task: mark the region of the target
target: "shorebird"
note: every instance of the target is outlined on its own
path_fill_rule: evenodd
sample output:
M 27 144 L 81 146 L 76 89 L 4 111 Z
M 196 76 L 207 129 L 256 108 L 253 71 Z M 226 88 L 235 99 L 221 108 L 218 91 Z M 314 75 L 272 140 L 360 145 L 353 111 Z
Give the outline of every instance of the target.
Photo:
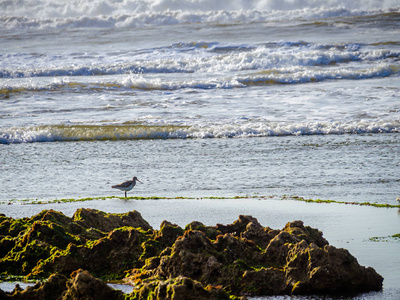
M 397 197 L 396 199 L 399 204 L 400 204 L 400 197 Z
M 137 181 L 143 184 L 137 177 L 133 177 L 133 179 L 128 181 L 126 181 L 120 184 L 114 185 L 112 187 L 120 190 L 125 191 L 125 198 L 127 198 L 127 191 L 129 191 L 136 185 L 136 181 Z

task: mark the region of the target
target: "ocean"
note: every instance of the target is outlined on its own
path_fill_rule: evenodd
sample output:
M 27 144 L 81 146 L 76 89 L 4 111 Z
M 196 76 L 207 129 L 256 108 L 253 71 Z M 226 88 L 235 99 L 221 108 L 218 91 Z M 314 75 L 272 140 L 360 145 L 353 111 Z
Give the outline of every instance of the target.
M 83 205 L 96 206 L 99 197 L 124 196 L 110 186 L 137 176 L 141 182 L 127 196 L 152 197 L 232 198 L 236 197 L 303 197 L 307 199 L 396 205 L 400 190 L 400 0 L 259 1 L 91 0 L 69 1 L 33 0 L 0 1 L 0 212 L 15 217 L 30 216 L 33 203 L 70 198 L 89 198 Z M 392 221 L 399 226 L 387 228 L 388 235 L 400 232 L 400 215 L 393 208 Z M 104 209 L 128 209 L 121 201 L 113 199 L 100 207 Z M 309 215 L 291 210 L 289 215 L 279 215 L 281 220 L 289 221 Z M 200 221 L 208 222 L 207 215 L 196 207 Z M 239 215 L 244 210 L 234 204 L 234 214 Z M 205 212 L 209 202 L 204 201 Z M 324 231 L 330 228 L 322 223 Z M 364 239 L 356 245 L 365 245 Z

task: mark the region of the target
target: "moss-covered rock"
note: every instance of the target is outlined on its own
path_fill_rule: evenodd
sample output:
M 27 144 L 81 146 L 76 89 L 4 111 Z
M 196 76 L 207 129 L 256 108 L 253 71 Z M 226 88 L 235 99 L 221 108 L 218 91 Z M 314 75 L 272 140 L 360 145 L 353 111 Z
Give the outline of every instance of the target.
M 281 230 L 273 230 L 269 228 L 263 228 L 252 216 L 241 216 L 233 224 L 225 225 L 218 224 L 213 229 L 222 233 L 214 239 L 207 235 L 208 227 L 198 222 L 193 222 L 188 225 L 183 236 L 177 238 L 174 245 L 154 259 L 146 260 L 146 264 L 140 269 L 133 269 L 129 280 L 137 284 L 157 284 L 152 282 L 182 276 L 201 282 L 204 286 L 211 285 L 222 286 L 224 290 L 236 295 L 258 295 L 315 293 L 320 294 L 355 293 L 382 289 L 382 278 L 373 269 L 360 266 L 347 250 L 334 248 L 322 237 L 322 232 L 304 225 L 300 220 L 289 223 Z
M 66 286 L 66 290 L 62 296 L 62 300 L 92 299 L 95 300 L 124 300 L 125 298 L 124 294 L 120 290 L 115 290 L 108 286 L 106 283 L 99 279 L 94 277 L 88 272 L 81 269 L 71 274 L 72 280 L 67 281 Z
M 340 249 L 327 245 L 320 247 L 313 243 L 309 244 L 303 241 L 292 246 L 288 254 L 287 263 L 285 270 L 288 282 L 288 286 L 292 288 L 291 293 L 296 294 L 322 293 L 337 294 L 351 294 L 373 290 L 378 290 L 382 288 L 382 277 L 371 268 L 366 268 L 359 265 L 356 258 L 351 255 L 346 249 Z
M 29 286 L 24 290 L 17 285 L 13 291 L 9 293 L 4 292 L 0 289 L 0 299 L 24 300 L 31 299 L 50 300 L 57 299 L 61 299 L 62 295 L 66 289 L 67 277 L 63 275 L 57 274 L 53 274 L 44 282 L 39 282 L 33 286 Z
M 124 300 L 125 296 L 121 291 L 112 289 L 104 282 L 92 276 L 89 272 L 79 269 L 71 274 L 71 279 L 67 279 L 66 276 L 58 274 L 53 274 L 45 281 L 40 282 L 23 290 L 17 285 L 13 291 L 9 293 L 0 290 L 0 299 L 25 300 L 29 299 L 46 300 L 76 300 L 80 299 L 93 300 Z
M 110 214 L 90 209 L 79 209 L 71 218 L 53 210 L 43 211 L 33 217 L 15 220 L 0 214 L 0 276 L 23 275 L 29 278 L 44 278 L 53 273 L 60 274 L 48 280 L 62 285 L 62 277 L 72 273 L 74 279 L 64 282 L 65 290 L 60 299 L 75 299 L 97 297 L 95 291 L 100 290 L 111 299 L 120 299 L 121 294 L 102 288 L 105 284 L 91 275 L 105 279 L 123 279 L 136 284 L 137 288 L 129 297 L 133 299 L 226 299 L 229 295 L 326 294 L 336 294 L 364 292 L 382 289 L 382 277 L 371 268 L 362 267 L 348 251 L 330 246 L 319 230 L 304 225 L 302 221 L 289 222 L 281 231 L 264 227 L 252 216 L 241 216 L 233 224 L 209 226 L 194 221 L 183 228 L 164 220 L 159 230 L 155 230 L 135 211 L 122 214 Z M 47 295 L 45 285 L 34 288 L 36 295 Z M 14 299 L 19 299 L 21 292 L 16 290 Z
M 221 287 L 211 286 L 204 287 L 201 283 L 190 278 L 179 276 L 178 277 L 166 280 L 153 281 L 136 286 L 132 294 L 126 299 L 137 300 L 141 299 L 156 300 L 160 299 L 171 300 L 219 300 L 230 299 L 229 294 L 224 291 Z
M 152 241 L 155 233 L 149 224 L 135 211 L 122 214 L 110 214 L 91 209 L 79 209 L 71 219 L 59 212 L 51 210 L 45 210 L 31 218 L 18 219 L 14 220 L 3 216 L 1 218 L 2 224 L 1 229 L 3 234 L 0 238 L 0 274 L 4 277 L 11 275 L 24 275 L 29 278 L 36 277 L 44 278 L 55 272 L 66 275 L 79 268 L 85 268 L 97 276 L 111 278 L 123 278 L 126 272 L 133 268 L 144 264 L 145 259 L 141 260 L 143 254 L 146 250 L 141 245 L 147 241 Z M 149 257 L 162 251 L 161 247 L 149 254 Z
M 153 229 L 141 216 L 139 212 L 135 211 L 131 211 L 127 213 L 119 214 L 112 214 L 92 209 L 82 209 L 77 210 L 73 216 L 73 221 L 81 225 L 86 228 L 95 228 L 105 232 L 109 232 L 117 228 L 123 227 L 127 226 L 137 228 L 141 228 L 145 230 Z

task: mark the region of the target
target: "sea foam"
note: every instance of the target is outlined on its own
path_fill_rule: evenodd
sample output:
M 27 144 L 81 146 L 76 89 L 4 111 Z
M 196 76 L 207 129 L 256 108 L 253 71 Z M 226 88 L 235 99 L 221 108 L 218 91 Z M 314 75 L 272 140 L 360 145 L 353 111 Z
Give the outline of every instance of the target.
M 7 144 L 20 143 L 84 141 L 124 140 L 147 139 L 175 139 L 198 138 L 202 139 L 207 138 L 237 138 L 254 137 L 315 135 L 348 134 L 387 133 L 400 133 L 400 122 L 396 121 L 371 121 L 361 120 L 352 122 L 316 122 L 300 123 L 278 122 L 259 122 L 243 124 L 218 124 L 185 126 L 165 125 L 53 125 L 19 128 L 0 128 L 0 144 Z
M 51 55 L 32 56 L 26 53 L 17 53 L 4 56 L 0 55 L 0 78 L 54 77 L 77 76 L 169 73 L 219 73 L 252 71 L 259 70 L 264 73 L 273 73 L 286 74 L 289 82 L 297 82 L 290 79 L 290 74 L 298 73 L 296 68 L 307 67 L 308 78 L 366 78 L 392 75 L 400 72 L 390 63 L 400 57 L 400 51 L 372 48 L 366 44 L 354 44 L 336 45 L 282 41 L 265 44 L 225 44 L 212 42 L 185 43 L 168 45 L 157 49 L 143 49 L 136 51 L 108 53 L 104 55 L 87 53 L 64 53 L 55 58 Z M 311 67 L 326 66 L 329 73 L 337 75 L 321 75 L 321 71 L 316 70 L 314 76 Z M 354 62 L 360 65 L 355 68 L 348 68 L 346 64 Z M 75 63 L 78 56 L 80 63 Z
M 169 25 L 185 23 L 208 23 L 259 22 L 290 19 L 317 19 L 381 13 L 389 11 L 398 11 L 400 7 L 398 1 L 394 0 L 381 1 L 377 0 L 371 0 L 367 2 L 359 0 L 331 0 L 322 2 L 311 0 L 300 1 L 284 0 L 268 0 L 264 1 L 252 0 L 229 0 L 213 1 L 209 0 L 187 1 L 163 0 L 154 1 L 150 0 L 131 0 L 119 1 L 103 0 L 95 1 L 85 0 L 77 2 L 65 1 L 37 0 L 21 0 L 19 1 L 0 1 L 0 23 L 3 28 L 53 28 L 108 27 L 135 27 Z

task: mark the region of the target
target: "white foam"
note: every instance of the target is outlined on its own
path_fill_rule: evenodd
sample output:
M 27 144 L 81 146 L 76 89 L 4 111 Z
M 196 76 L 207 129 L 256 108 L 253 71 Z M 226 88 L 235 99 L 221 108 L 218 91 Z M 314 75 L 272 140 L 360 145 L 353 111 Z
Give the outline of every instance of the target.
M 304 123 L 274 122 L 258 122 L 243 124 L 219 124 L 184 126 L 141 126 L 107 126 L 104 128 L 100 126 L 91 126 L 87 127 L 81 126 L 53 126 L 37 127 L 15 128 L 4 128 L 0 129 L 0 144 L 45 142 L 64 141 L 76 141 L 80 140 L 89 141 L 98 140 L 155 139 L 218 138 L 238 138 L 253 137 L 315 135 L 348 134 L 389 133 L 400 133 L 400 121 L 378 120 L 373 121 L 363 120 L 350 122 L 312 122 Z
M 353 80 L 366 79 L 380 77 L 387 77 L 399 72 L 398 67 L 382 64 L 381 65 L 367 69 L 359 69 L 339 68 L 328 70 L 313 69 L 297 67 L 291 67 L 286 69 L 282 69 L 274 73 L 266 75 L 260 75 L 241 77 L 236 78 L 238 82 L 244 85 L 256 85 L 279 84 L 296 84 L 322 81 L 327 80 Z
M 290 0 L 221 0 L 217 1 L 211 0 L 184 1 L 168 0 L 126 0 L 122 1 L 104 0 L 84 0 L 80 2 L 63 0 L 58 1 L 46 0 L 20 0 L 18 1 L 0 1 L 0 7 L 4 15 L 18 16 L 45 17 L 55 18 L 60 17 L 99 16 L 112 16 L 130 13 L 135 14 L 152 12 L 177 11 L 187 12 L 224 11 L 233 11 L 250 10 L 269 11 L 278 10 L 285 11 L 328 8 L 357 9 L 361 8 L 365 10 L 378 9 L 386 9 L 400 6 L 397 0 L 372 0 L 368 1 L 358 0 L 326 0 L 322 2 L 311 0 L 296 1 Z
M 222 0 L 218 1 L 210 0 L 185 1 L 167 0 L 126 0 L 122 1 L 102 0 L 95 1 L 85 0 L 79 2 L 43 0 L 20 0 L 18 1 L 0 1 L 0 24 L 5 28 L 42 28 L 55 27 L 59 28 L 72 27 L 138 27 L 152 25 L 166 25 L 184 23 L 200 23 L 215 22 L 219 23 L 246 22 L 260 22 L 272 20 L 297 19 L 308 19 L 325 18 L 367 14 L 400 9 L 398 1 L 394 0 L 371 0 L 367 2 L 360 0 L 331 0 L 322 2 L 311 0 L 298 1 L 288 0 Z
M 89 77 L 64 76 L 43 78 L 39 77 L 26 78 L 0 82 L 0 92 L 15 93 L 23 91 L 56 91 L 54 90 L 67 91 L 73 90 L 82 92 L 93 90 L 99 91 L 100 90 L 117 89 L 124 90 L 128 89 L 149 90 L 163 90 L 168 91 L 186 89 L 225 89 L 242 88 L 257 85 L 294 84 L 301 84 L 331 80 L 355 80 L 387 77 L 399 74 L 400 70 L 398 66 L 382 63 L 377 65 L 366 68 L 356 67 L 358 68 L 338 67 L 333 68 L 305 67 L 299 66 L 276 68 L 263 71 L 255 71 L 246 75 L 238 75 L 232 78 L 213 76 L 206 77 L 198 76 L 185 76 L 185 74 L 179 74 L 175 79 L 143 74 L 133 74 L 108 77 L 97 76 L 93 78 Z M 61 72 L 58 71 L 51 76 L 55 76 Z
M 238 45 L 200 42 L 169 45 L 159 49 L 143 49 L 137 52 L 117 53 L 108 55 L 94 54 L 81 54 L 80 64 L 76 63 L 76 53 L 65 53 L 56 58 L 51 55 L 44 55 L 35 57 L 27 53 L 16 53 L 3 58 L 0 62 L 0 77 L 7 78 L 36 77 L 110 75 L 129 74 L 164 73 L 221 73 L 258 70 L 265 72 L 285 74 L 298 73 L 297 68 L 306 66 L 309 78 L 320 76 L 320 71 L 316 69 L 314 77 L 312 66 L 327 66 L 328 73 L 337 67 L 337 75 L 325 75 L 321 77 L 340 78 L 357 78 L 361 73 L 361 78 L 365 78 L 363 74 L 369 72 L 373 76 L 385 76 L 399 72 L 390 66 L 390 60 L 400 58 L 400 52 L 376 48 L 372 49 L 367 45 L 354 44 L 342 45 L 324 45 L 308 43 L 282 41 L 268 44 L 242 44 Z M 351 62 L 357 62 L 365 71 L 353 70 L 346 66 L 344 70 L 340 70 L 340 64 L 345 64 Z M 132 55 L 136 58 L 132 62 Z M 294 78 L 293 82 L 300 82 Z

